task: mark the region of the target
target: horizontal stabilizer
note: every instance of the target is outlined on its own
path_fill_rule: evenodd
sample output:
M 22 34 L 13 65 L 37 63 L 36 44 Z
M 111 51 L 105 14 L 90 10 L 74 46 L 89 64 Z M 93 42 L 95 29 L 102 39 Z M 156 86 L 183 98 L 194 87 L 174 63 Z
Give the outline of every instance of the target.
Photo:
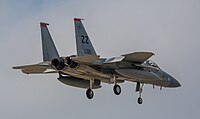
M 42 62 L 40 63 L 31 65 L 27 65 L 21 66 L 11 67 L 14 69 L 21 69 L 23 73 L 30 74 L 45 73 L 56 73 L 57 71 L 53 69 L 53 68 L 50 64 L 49 62 Z
M 57 71 L 55 70 L 50 69 L 50 72 L 49 69 L 23 69 L 22 72 L 26 74 L 42 74 L 53 73 L 57 73 Z
M 49 65 L 50 64 L 46 62 L 42 62 L 40 63 L 31 65 L 27 65 L 19 66 L 11 67 L 14 69 L 25 69 L 29 68 L 30 69 L 43 68 L 47 68 Z

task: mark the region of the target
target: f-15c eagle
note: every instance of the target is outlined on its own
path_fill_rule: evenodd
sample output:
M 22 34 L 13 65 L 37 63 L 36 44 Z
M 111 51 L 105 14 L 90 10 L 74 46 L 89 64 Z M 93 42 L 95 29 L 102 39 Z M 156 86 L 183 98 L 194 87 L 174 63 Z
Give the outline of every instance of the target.
M 114 84 L 113 90 L 116 95 L 119 95 L 121 92 L 121 88 L 119 84 L 125 81 L 136 82 L 136 87 L 135 91 L 139 93 L 138 103 L 142 104 L 143 100 L 141 97 L 141 95 L 144 84 L 150 84 L 154 86 L 167 87 L 181 87 L 180 83 L 174 78 L 170 75 L 164 71 L 160 69 L 156 63 L 148 59 L 155 54 L 151 52 L 135 52 L 127 54 L 122 55 L 117 57 L 105 58 L 101 58 L 96 52 L 84 27 L 82 23 L 82 19 L 78 18 L 74 18 L 75 30 L 76 42 L 77 54 L 75 55 L 63 57 L 60 56 L 55 46 L 51 36 L 47 27 L 50 24 L 41 22 L 40 24 L 41 30 L 42 45 L 43 55 L 43 61 L 37 64 L 20 66 L 13 67 L 13 69 L 21 69 L 22 72 L 28 74 L 35 74 L 58 73 L 59 75 L 58 80 L 67 85 L 86 89 L 86 95 L 88 99 L 92 99 L 94 95 L 93 89 L 101 88 L 101 83 Z

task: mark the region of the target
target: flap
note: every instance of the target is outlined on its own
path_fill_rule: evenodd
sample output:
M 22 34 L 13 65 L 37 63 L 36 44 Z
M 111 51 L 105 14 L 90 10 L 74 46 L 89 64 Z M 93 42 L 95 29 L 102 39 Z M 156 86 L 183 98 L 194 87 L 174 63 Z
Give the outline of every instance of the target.
M 132 53 L 123 55 L 121 55 L 126 57 L 122 60 L 126 61 L 130 61 L 133 62 L 142 63 L 148 59 L 155 54 L 151 52 L 136 52 Z

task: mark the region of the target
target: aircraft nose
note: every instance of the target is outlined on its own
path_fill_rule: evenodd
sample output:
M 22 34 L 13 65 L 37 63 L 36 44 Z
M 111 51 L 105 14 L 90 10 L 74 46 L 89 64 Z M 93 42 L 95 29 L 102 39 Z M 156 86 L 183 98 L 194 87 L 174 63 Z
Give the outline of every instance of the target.
M 180 87 L 181 85 L 175 78 L 171 77 L 171 79 L 172 79 L 170 84 L 168 85 L 171 87 Z

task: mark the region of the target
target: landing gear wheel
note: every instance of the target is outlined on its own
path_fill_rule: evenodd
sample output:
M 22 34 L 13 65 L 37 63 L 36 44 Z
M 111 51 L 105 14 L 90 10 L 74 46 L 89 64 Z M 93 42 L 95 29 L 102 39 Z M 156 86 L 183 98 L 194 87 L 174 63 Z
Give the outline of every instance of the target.
M 143 102 L 143 100 L 140 96 L 137 101 L 138 101 L 138 104 L 142 104 Z
M 88 99 L 92 99 L 94 95 L 94 91 L 93 93 L 92 89 L 87 89 L 86 94 L 86 95 Z
M 120 86 L 116 84 L 115 86 L 114 84 L 113 90 L 116 95 L 119 95 L 121 92 L 121 87 Z

